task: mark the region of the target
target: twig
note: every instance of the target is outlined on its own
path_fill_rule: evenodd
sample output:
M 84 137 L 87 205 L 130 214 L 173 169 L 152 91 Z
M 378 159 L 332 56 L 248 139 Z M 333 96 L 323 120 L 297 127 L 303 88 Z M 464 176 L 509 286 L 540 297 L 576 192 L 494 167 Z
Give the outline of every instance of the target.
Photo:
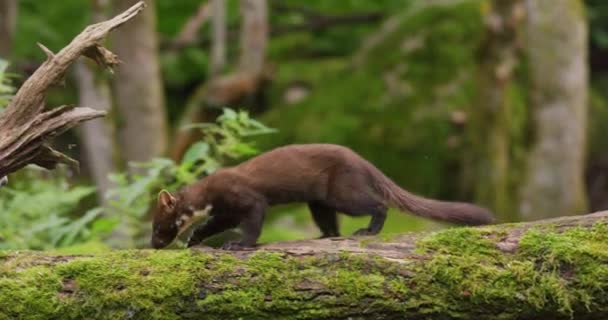
M 171 46 L 178 48 L 184 47 L 193 44 L 197 39 L 197 33 L 201 28 L 209 19 L 212 13 L 212 8 L 209 1 L 201 4 L 198 9 L 195 15 L 189 19 L 173 41 Z

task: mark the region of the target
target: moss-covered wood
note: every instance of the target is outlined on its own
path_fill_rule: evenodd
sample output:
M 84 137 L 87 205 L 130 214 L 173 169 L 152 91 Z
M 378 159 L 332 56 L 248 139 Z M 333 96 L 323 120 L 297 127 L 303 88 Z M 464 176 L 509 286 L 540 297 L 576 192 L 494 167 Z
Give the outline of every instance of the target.
M 5 252 L 0 254 L 0 319 L 353 319 L 602 319 L 608 312 L 608 212 L 531 224 L 517 224 L 478 228 L 456 228 L 436 233 L 398 235 L 391 238 L 356 238 L 315 240 L 271 244 L 254 251 L 230 252 L 210 249 L 117 251 L 94 255 L 64 256 L 33 252 Z

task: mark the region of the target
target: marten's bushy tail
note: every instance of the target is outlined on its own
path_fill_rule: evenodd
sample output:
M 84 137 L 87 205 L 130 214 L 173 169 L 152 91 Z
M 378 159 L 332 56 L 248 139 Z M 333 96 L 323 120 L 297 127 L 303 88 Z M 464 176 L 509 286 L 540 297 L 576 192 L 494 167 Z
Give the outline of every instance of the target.
M 493 214 L 488 209 L 468 203 L 456 202 L 451 202 L 428 199 L 409 192 L 403 189 L 387 177 L 376 168 L 372 166 L 371 169 L 374 177 L 376 189 L 383 195 L 384 199 L 394 206 L 401 210 L 409 211 L 419 216 L 425 217 L 437 220 L 466 225 L 481 225 L 490 224 L 495 221 Z

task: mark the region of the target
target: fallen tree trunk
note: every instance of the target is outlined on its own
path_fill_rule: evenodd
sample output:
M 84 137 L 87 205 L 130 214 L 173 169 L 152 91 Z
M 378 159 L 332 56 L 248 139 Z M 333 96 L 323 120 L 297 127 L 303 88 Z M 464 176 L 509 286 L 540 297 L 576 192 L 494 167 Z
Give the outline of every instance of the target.
M 85 30 L 75 37 L 71 43 L 55 54 L 51 50 L 40 44 L 40 48 L 45 52 L 47 59 L 24 83 L 18 91 L 6 109 L 0 115 L 0 178 L 31 163 L 50 169 L 54 168 L 59 163 L 65 163 L 77 168 L 78 163 L 74 160 L 48 146 L 48 140 L 60 134 L 81 122 L 103 116 L 106 112 L 85 107 L 62 106 L 45 111 L 45 102 L 46 93 L 51 86 L 62 83 L 64 75 L 69 66 L 82 55 L 92 59 L 99 65 L 110 69 L 119 63 L 118 57 L 108 50 L 102 47 L 100 43 L 109 32 L 127 22 L 144 9 L 145 3 L 141 1 L 114 18 L 107 21 L 88 26 Z
M 409 234 L 386 238 L 367 237 L 326 239 L 268 244 L 254 251 L 230 252 L 205 248 L 189 250 L 147 250 L 115 251 L 96 255 L 64 256 L 31 252 L 0 252 L 0 319 L 34 318 L 49 319 L 395 319 L 602 319 L 608 315 L 608 211 L 595 214 L 529 223 L 473 228 L 456 228 L 434 233 Z

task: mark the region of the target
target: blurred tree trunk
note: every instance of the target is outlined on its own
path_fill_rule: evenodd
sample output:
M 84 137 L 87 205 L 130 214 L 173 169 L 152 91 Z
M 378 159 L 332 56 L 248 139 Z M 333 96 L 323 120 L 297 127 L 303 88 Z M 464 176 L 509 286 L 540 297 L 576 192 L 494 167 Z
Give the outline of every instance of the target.
M 12 48 L 13 37 L 15 29 L 17 16 L 17 11 L 18 5 L 17 0 L 0 0 L 0 58 L 7 59 L 10 55 Z
M 210 69 L 211 77 L 216 76 L 221 73 L 225 66 L 226 62 L 226 48 L 227 32 L 226 15 L 225 0 L 212 0 L 212 14 L 211 18 L 212 26 L 211 30 L 212 34 L 212 39 Z
M 268 28 L 267 4 L 266 0 L 241 0 L 240 8 L 243 21 L 241 26 L 240 57 L 238 68 L 231 74 L 219 76 L 219 72 L 223 69 L 226 62 L 226 45 L 227 35 L 223 0 L 213 0 L 212 18 L 213 29 L 212 60 L 210 64 L 210 75 L 209 80 L 198 88 L 189 100 L 185 113 L 180 122 L 180 127 L 193 123 L 213 121 L 218 115 L 221 107 L 228 107 L 236 103 L 242 103 L 259 93 L 263 85 L 269 78 L 264 69 L 269 27 Z M 201 135 L 198 130 L 176 131 L 173 147 L 171 151 L 171 156 L 174 160 L 179 161 L 188 148 Z M 219 6 L 221 11 L 216 17 L 216 10 Z
M 219 76 L 226 65 L 227 61 L 226 53 L 227 35 L 226 13 L 225 0 L 211 0 L 211 50 L 208 74 L 209 74 L 208 81 L 195 92 L 188 101 L 185 112 L 180 121 L 176 130 L 173 146 L 170 153 L 172 159 L 179 161 L 192 143 L 196 140 L 201 138 L 201 133 L 197 130 L 182 130 L 181 128 L 189 124 L 213 121 L 218 114 L 218 110 L 209 110 L 204 102 L 206 96 L 208 95 L 207 84 L 215 81 Z
M 489 9 L 484 16 L 485 37 L 480 48 L 480 68 L 478 74 L 478 98 L 475 108 L 471 113 L 471 123 L 469 134 L 473 143 L 473 160 L 468 162 L 473 171 L 470 175 L 476 180 L 473 182 L 476 201 L 494 210 L 501 221 L 510 221 L 515 220 L 513 206 L 515 201 L 514 192 L 509 179 L 512 173 L 510 169 L 512 165 L 511 154 L 510 119 L 512 115 L 512 101 L 508 94 L 512 81 L 514 70 L 519 63 L 520 35 L 520 29 L 525 13 L 524 0 L 492 0 Z
M 114 130 L 110 118 L 102 118 L 83 123 L 81 134 L 81 139 L 83 144 L 88 166 L 97 189 L 98 199 L 100 204 L 104 204 L 105 200 L 104 196 L 106 192 L 112 185 L 108 178 L 111 173 L 116 171 L 114 163 Z M 109 85 L 106 79 L 100 74 L 94 71 L 91 65 L 82 59 L 76 63 L 75 73 L 79 94 L 79 105 L 84 106 L 90 106 L 94 109 L 110 112 L 112 103 Z
M 98 200 L 100 204 L 106 204 L 105 193 L 112 186 L 108 176 L 116 170 L 114 163 L 114 132 L 111 117 L 92 120 L 82 125 L 81 138 L 86 156 L 88 166 L 97 189 Z M 92 108 L 110 113 L 112 103 L 109 83 L 104 75 L 95 71 L 92 66 L 82 59 L 76 63 L 75 75 L 79 92 L 79 106 L 89 106 Z M 108 0 L 92 0 L 93 22 L 97 23 L 106 19 L 104 11 L 108 4 Z
M 158 54 L 158 42 L 156 30 L 156 22 L 155 1 L 147 0 L 147 9 L 138 17 L 115 33 L 113 38 L 113 46 L 123 62 L 117 70 L 114 83 L 115 101 L 119 117 L 118 137 L 123 157 L 128 161 L 147 161 L 166 152 L 167 142 L 167 127 L 162 82 Z M 117 13 L 134 4 L 138 0 L 113 0 L 114 9 Z
M 583 178 L 586 141 L 588 79 L 587 56 L 587 27 L 584 3 L 580 0 L 528 0 L 527 49 L 530 68 L 530 98 L 534 138 L 527 165 L 528 171 L 521 192 L 520 210 L 525 219 L 537 219 L 574 213 L 583 213 L 586 209 L 586 201 Z
M 240 7 L 243 22 L 241 30 L 241 54 L 239 64 L 240 71 L 256 74 L 260 74 L 263 69 L 265 60 L 266 48 L 268 40 L 268 22 L 267 13 L 268 9 L 266 0 L 241 0 Z

